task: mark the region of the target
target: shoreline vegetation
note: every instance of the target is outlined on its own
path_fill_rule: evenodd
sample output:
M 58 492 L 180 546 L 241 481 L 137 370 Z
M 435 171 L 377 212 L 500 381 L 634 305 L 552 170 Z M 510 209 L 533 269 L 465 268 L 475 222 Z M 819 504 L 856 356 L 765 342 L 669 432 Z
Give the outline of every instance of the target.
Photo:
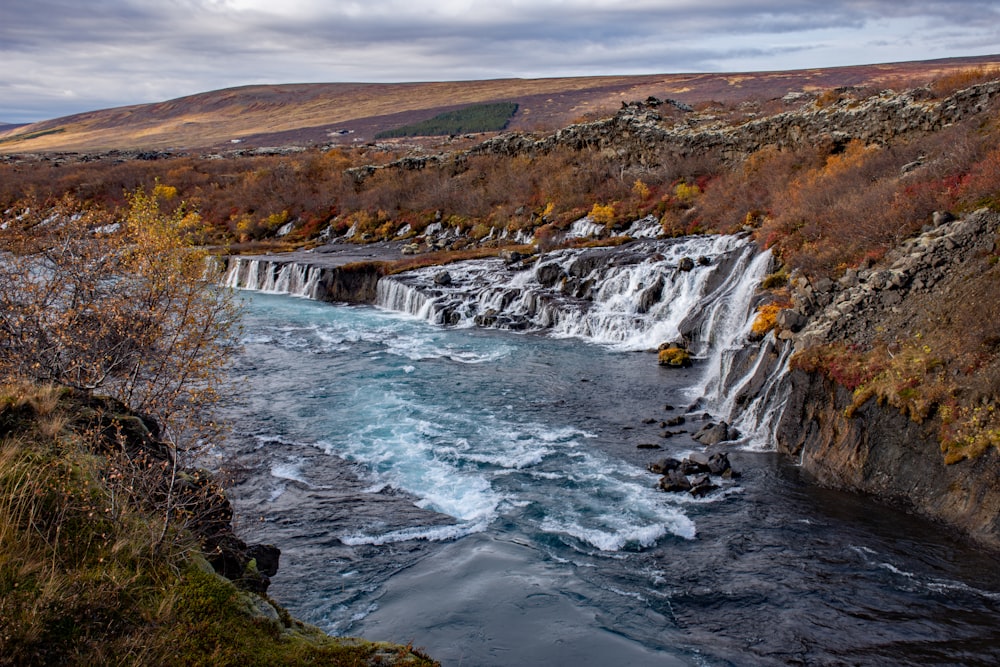
M 183 240 L 184 214 L 161 212 L 156 194 L 132 191 L 127 216 L 116 224 L 77 210 L 7 220 L 0 231 L 5 257 L 0 266 L 0 569 L 0 665 L 94 664 L 265 665 L 436 665 L 414 648 L 331 636 L 296 620 L 265 594 L 276 571 L 281 550 L 271 545 L 247 545 L 232 531 L 233 508 L 212 473 L 193 466 L 198 452 L 221 435 L 221 427 L 212 421 L 212 405 L 225 389 L 219 382 L 238 335 L 240 310 L 232 296 L 218 291 L 205 269 L 207 254 Z
M 434 664 L 413 648 L 331 639 L 294 620 L 266 596 L 268 558 L 231 534 L 229 501 L 208 474 L 185 466 L 220 431 L 210 416 L 220 374 L 238 335 L 239 308 L 212 289 L 204 270 L 208 247 L 250 253 L 321 249 L 334 241 L 364 246 L 399 242 L 401 256 L 389 264 L 356 264 L 355 269 L 394 271 L 464 259 L 596 243 L 629 243 L 625 230 L 636 220 L 651 219 L 666 236 L 743 232 L 774 253 L 778 267 L 759 292 L 762 320 L 754 335 L 793 334 L 824 305 L 820 299 L 881 267 L 909 239 L 977 210 L 1000 211 L 1000 84 L 997 72 L 974 68 L 901 93 L 850 88 L 825 91 L 800 99 L 684 108 L 655 99 L 626 104 L 613 119 L 583 123 L 551 136 L 501 135 L 473 150 L 432 155 L 398 143 L 226 157 L 157 154 L 139 159 L 6 157 L 0 165 L 0 336 L 0 511 L 0 637 L 9 649 L 0 664 L 145 664 Z M 996 277 L 999 237 L 975 244 L 974 262 L 983 269 L 961 287 L 916 301 L 926 311 L 821 347 L 805 348 L 793 362 L 800 372 L 828 379 L 850 398 L 848 419 L 863 406 L 900 412 L 927 431 L 951 438 L 933 465 L 964 466 L 1000 451 L 1000 324 L 979 318 L 979 303 Z M 743 149 L 705 139 L 749 135 Z M 682 151 L 664 140 L 683 136 L 694 143 Z M 581 220 L 589 225 L 588 238 L 570 234 Z M 780 141 L 762 133 L 783 127 Z

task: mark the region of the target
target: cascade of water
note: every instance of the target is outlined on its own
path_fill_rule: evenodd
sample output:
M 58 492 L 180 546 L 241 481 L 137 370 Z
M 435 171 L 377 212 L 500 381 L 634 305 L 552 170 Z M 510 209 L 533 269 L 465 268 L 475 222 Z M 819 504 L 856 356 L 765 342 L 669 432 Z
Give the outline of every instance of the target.
M 243 263 L 240 257 L 229 258 L 226 268 L 226 272 L 222 280 L 224 286 L 233 289 L 238 289 L 240 286 L 240 274 L 243 269 Z
M 545 330 L 557 336 L 579 338 L 623 350 L 650 350 L 665 342 L 684 341 L 705 370 L 690 392 L 708 411 L 736 425 L 754 447 L 767 442 L 783 401 L 781 389 L 791 345 L 778 345 L 771 336 L 755 344 L 749 341 L 756 290 L 772 261 L 769 252 L 759 253 L 751 240 L 735 236 L 703 236 L 672 240 L 642 241 L 615 248 L 571 249 L 549 252 L 528 265 L 509 265 L 499 259 L 475 260 L 416 270 L 381 279 L 377 285 L 376 306 L 444 325 L 497 327 L 515 330 Z M 233 257 L 223 281 L 228 287 L 317 298 L 322 268 L 264 259 Z
M 448 280 L 441 280 L 441 267 L 423 269 L 383 279 L 378 284 L 377 306 L 406 313 L 438 324 L 543 330 L 562 337 L 575 337 L 624 350 L 654 349 L 663 342 L 685 340 L 705 371 L 690 393 L 709 411 L 736 425 L 754 447 L 766 442 L 772 428 L 790 345 L 777 345 L 772 336 L 756 344 L 749 341 L 756 290 L 771 264 L 770 252 L 760 253 L 748 239 L 734 236 L 707 236 L 667 241 L 645 241 L 618 248 L 557 250 L 538 259 L 532 267 L 514 268 L 497 259 L 461 262 L 447 266 Z
M 318 267 L 295 263 L 280 263 L 275 261 L 253 258 L 234 257 L 229 259 L 229 265 L 222 283 L 231 288 L 291 295 L 313 299 L 317 298 L 322 269 Z
M 744 348 L 752 325 L 751 309 L 755 292 L 771 263 L 770 252 L 765 252 L 753 256 L 748 254 L 740 257 L 733 267 L 728 280 L 722 283 L 716 291 L 705 299 L 697 334 L 703 351 L 709 358 L 707 365 L 708 370 L 701 383 L 696 389 L 698 395 L 703 396 L 714 405 L 719 403 L 725 390 L 725 381 L 731 374 L 733 357 L 736 351 Z
M 530 267 L 512 268 L 498 259 L 460 262 L 447 266 L 448 281 L 440 281 L 441 267 L 418 270 L 380 280 L 376 304 L 386 309 L 403 312 L 441 324 L 490 326 L 515 329 L 549 329 L 557 336 L 578 337 L 625 350 L 649 349 L 691 333 L 684 324 L 712 306 L 714 313 L 724 313 L 740 283 L 751 285 L 758 274 L 740 281 L 756 250 L 749 241 L 733 236 L 691 237 L 677 241 L 643 242 L 619 248 L 561 250 L 544 255 Z M 717 334 L 694 336 L 695 353 L 705 354 Z

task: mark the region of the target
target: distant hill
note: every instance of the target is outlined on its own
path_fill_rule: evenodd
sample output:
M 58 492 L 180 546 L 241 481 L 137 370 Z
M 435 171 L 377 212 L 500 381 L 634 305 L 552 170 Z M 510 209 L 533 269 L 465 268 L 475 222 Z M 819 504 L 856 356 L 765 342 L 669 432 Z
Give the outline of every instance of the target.
M 625 102 L 653 97 L 673 99 L 689 104 L 777 98 L 791 92 L 811 92 L 846 86 L 909 87 L 960 69 L 977 66 L 1000 67 L 1000 55 L 927 61 L 777 72 L 648 75 L 382 84 L 351 83 L 258 85 L 202 93 L 163 102 L 100 110 L 14 127 L 0 126 L 0 152 L 90 151 L 118 149 L 192 150 L 243 144 L 253 146 L 300 145 L 369 142 L 380 132 L 426 120 L 443 113 L 476 104 L 511 102 L 519 106 L 508 127 L 513 130 L 554 129 L 578 120 L 611 114 Z

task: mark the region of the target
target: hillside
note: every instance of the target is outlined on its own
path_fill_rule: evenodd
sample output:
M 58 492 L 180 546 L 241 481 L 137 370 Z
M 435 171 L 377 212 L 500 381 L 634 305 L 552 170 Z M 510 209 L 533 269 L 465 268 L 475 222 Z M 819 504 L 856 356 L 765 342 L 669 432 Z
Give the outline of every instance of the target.
M 202 93 L 163 102 L 93 111 L 13 128 L 0 127 L 0 152 L 135 150 L 184 150 L 229 146 L 234 142 L 252 146 L 354 144 L 371 141 L 376 133 L 428 119 L 436 115 L 468 105 L 495 102 L 513 102 L 520 106 L 508 129 L 515 130 L 551 130 L 581 120 L 609 115 L 623 102 L 651 97 L 674 99 L 687 104 L 775 99 L 791 92 L 812 92 L 841 87 L 903 88 L 913 86 L 970 66 L 1000 65 L 1000 55 L 942 60 L 778 72 L 686 74 L 383 84 L 345 83 L 248 86 Z

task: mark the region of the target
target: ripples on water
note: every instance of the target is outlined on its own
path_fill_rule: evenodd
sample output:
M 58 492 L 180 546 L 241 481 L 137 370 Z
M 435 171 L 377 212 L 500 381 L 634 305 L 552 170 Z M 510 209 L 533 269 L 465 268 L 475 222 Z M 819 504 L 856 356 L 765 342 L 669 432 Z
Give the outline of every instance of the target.
M 229 411 L 237 431 L 224 454 L 241 473 L 233 493 L 244 533 L 283 548 L 282 565 L 271 592 L 295 613 L 334 632 L 414 642 L 448 665 L 608 664 L 993 664 L 1000 655 L 1000 584 L 994 559 L 956 544 L 936 528 L 847 494 L 818 490 L 799 481 L 797 469 L 771 454 L 745 452 L 732 457 L 745 476 L 703 500 L 660 493 L 644 467 L 649 460 L 695 449 L 690 438 L 661 439 L 658 426 L 641 422 L 676 415 L 663 404 L 685 405 L 684 389 L 698 382 L 697 370 L 660 370 L 650 354 L 616 352 L 574 340 L 464 329 L 448 330 L 370 308 L 340 307 L 284 297 L 255 295 L 251 304 L 245 350 L 236 369 L 241 392 Z M 642 442 L 662 445 L 660 453 L 635 448 Z

